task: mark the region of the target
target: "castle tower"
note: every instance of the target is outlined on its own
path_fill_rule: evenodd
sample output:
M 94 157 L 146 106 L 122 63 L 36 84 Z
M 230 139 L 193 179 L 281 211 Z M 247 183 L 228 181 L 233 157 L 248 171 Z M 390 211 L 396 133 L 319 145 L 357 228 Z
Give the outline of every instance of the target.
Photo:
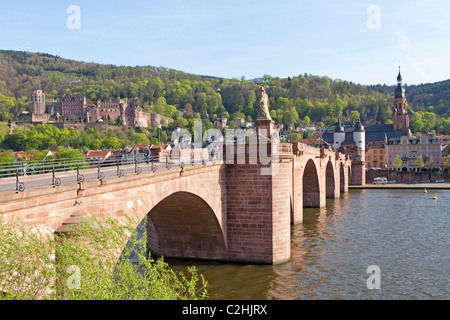
M 122 124 L 123 125 L 128 125 L 127 119 L 126 114 L 127 116 L 127 111 L 128 105 L 127 101 L 121 100 L 119 101 L 120 115 L 120 121 Z
M 333 149 L 336 151 L 340 148 L 342 144 L 345 140 L 345 130 L 341 123 L 341 122 L 340 118 L 339 120 L 334 133 L 333 144 Z
M 45 93 L 41 90 L 37 90 L 32 93 L 31 98 L 31 104 L 30 102 L 31 108 L 31 112 L 32 114 L 41 115 L 45 114 L 46 108 L 46 102 Z
M 352 162 L 350 182 L 351 185 L 365 185 L 366 178 L 366 174 L 365 167 L 366 167 L 365 156 L 366 134 L 365 129 L 360 119 L 356 125 L 355 124 L 353 135 L 353 141 L 358 150 L 357 151 L 357 155 L 353 157 Z
M 411 134 L 409 127 L 409 116 L 407 110 L 407 101 L 404 88 L 402 84 L 402 76 L 400 70 L 397 79 L 398 84 L 395 92 L 393 114 L 394 131 L 401 131 L 404 136 L 410 136 Z
M 365 147 L 366 143 L 365 134 L 366 134 L 365 129 L 361 122 L 361 120 L 360 119 L 354 128 L 353 136 L 353 140 L 358 148 L 359 149 L 361 150 L 361 156 L 364 160 L 365 158 Z

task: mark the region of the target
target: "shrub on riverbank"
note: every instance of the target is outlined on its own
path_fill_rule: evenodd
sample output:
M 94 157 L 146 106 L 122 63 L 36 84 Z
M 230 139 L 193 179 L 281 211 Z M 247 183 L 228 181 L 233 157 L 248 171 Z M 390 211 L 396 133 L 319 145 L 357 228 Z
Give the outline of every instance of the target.
M 92 217 L 86 217 L 69 236 L 45 233 L 35 228 L 28 228 L 20 221 L 0 222 L 0 299 L 31 300 L 179 300 L 192 300 L 205 298 L 207 294 L 206 288 L 207 284 L 203 276 L 199 274 L 194 266 L 181 273 L 174 272 L 163 259 L 154 260 L 146 256 L 146 234 L 138 235 L 131 218 L 125 223 L 119 223 L 112 219 L 101 221 Z

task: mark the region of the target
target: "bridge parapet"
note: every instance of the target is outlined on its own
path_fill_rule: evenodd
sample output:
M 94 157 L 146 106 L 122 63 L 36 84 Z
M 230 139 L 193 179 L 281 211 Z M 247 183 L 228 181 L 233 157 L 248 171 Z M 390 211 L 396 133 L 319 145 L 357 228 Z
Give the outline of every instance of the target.
M 299 142 L 296 142 L 292 144 L 293 146 L 293 153 L 297 154 L 302 153 L 306 153 L 316 155 L 320 155 L 320 150 L 324 150 L 313 147 L 307 145 Z

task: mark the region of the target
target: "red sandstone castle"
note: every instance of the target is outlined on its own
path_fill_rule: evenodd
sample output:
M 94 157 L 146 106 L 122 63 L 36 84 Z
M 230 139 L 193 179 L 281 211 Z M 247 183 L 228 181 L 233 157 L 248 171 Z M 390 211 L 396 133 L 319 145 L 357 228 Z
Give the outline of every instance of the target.
M 97 101 L 97 105 L 93 104 L 87 104 L 86 97 L 78 94 L 74 95 L 66 94 L 62 97 L 61 102 L 51 101 L 46 101 L 46 94 L 41 90 L 35 90 L 31 96 L 31 114 L 27 113 L 22 113 L 18 118 L 18 122 L 31 123 L 37 123 L 74 124 L 104 122 L 111 120 L 116 121 L 123 125 L 139 127 L 146 127 L 150 125 L 157 125 L 161 123 L 161 119 L 167 121 L 171 120 L 158 114 L 152 114 L 143 112 L 140 106 L 140 102 L 138 99 L 128 100 L 111 99 L 108 101 Z M 52 115 L 56 116 L 52 121 Z

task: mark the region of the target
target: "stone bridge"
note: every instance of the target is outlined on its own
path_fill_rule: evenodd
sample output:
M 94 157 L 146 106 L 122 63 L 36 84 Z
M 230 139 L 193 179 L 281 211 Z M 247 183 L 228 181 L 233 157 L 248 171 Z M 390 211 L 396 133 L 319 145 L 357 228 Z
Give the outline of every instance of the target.
M 276 162 L 271 165 L 263 165 L 258 161 L 252 164 L 247 153 L 244 163 L 207 163 L 144 173 L 138 176 L 115 177 L 102 181 L 95 180 L 44 188 L 30 189 L 20 193 L 12 192 L 0 192 L 0 210 L 7 221 L 14 218 L 21 218 L 29 225 L 57 232 L 70 232 L 70 226 L 87 213 L 100 217 L 113 217 L 119 219 L 137 214 L 139 222 L 147 216 L 148 246 L 152 253 L 169 257 L 187 258 L 269 264 L 278 264 L 290 260 L 291 225 L 303 222 L 303 207 L 325 207 L 326 198 L 339 198 L 341 193 L 346 192 L 353 176 L 362 176 L 354 171 L 354 166 L 346 155 L 295 143 L 279 145 L 276 151 L 278 155 Z

